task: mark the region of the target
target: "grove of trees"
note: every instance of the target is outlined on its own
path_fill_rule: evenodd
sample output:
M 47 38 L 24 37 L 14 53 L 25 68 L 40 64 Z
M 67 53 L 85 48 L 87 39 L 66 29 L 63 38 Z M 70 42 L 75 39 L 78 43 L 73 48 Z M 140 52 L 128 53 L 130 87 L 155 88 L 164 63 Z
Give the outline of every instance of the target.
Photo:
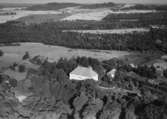
M 127 77 L 127 72 L 131 70 L 121 69 L 125 64 L 117 59 L 105 61 L 101 62 L 96 59 L 85 57 L 77 57 L 79 58 L 65 59 L 61 58 L 59 61 L 51 63 L 46 61 L 42 64 L 38 70 L 34 70 L 30 69 L 26 79 L 18 82 L 11 80 L 10 83 L 15 87 L 22 82 L 22 87 L 33 94 L 23 101 L 23 105 L 17 102 L 16 98 L 12 97 L 13 95 L 11 88 L 7 86 L 9 84 L 4 81 L 10 77 L 0 75 L 0 89 L 7 88 L 9 91 L 4 91 L 0 90 L 2 96 L 4 100 L 0 99 L 1 110 L 0 117 L 9 117 L 9 115 L 16 118 L 24 119 L 29 118 L 44 118 L 49 117 L 61 119 L 86 119 L 90 118 L 101 119 L 108 119 L 112 118 L 119 119 L 132 119 L 136 118 L 143 119 L 147 118 L 148 119 L 166 119 L 167 102 L 166 101 L 166 93 L 161 92 L 157 92 L 159 89 L 152 86 L 147 86 L 141 83 L 139 79 L 135 79 L 135 77 Z M 86 66 L 90 65 L 95 68 L 100 69 L 96 67 L 106 67 L 106 64 L 112 65 L 105 70 L 115 67 L 119 70 L 116 77 L 113 81 L 116 87 L 132 91 L 138 89 L 142 95 L 130 94 L 132 93 L 118 91 L 106 90 L 99 87 L 100 84 L 90 79 L 83 81 L 75 81 L 69 80 L 68 73 L 72 70 L 78 65 L 83 65 L 86 64 Z M 148 74 L 152 71 L 151 67 L 148 71 L 148 68 L 142 68 L 142 72 L 145 69 Z M 140 74 L 140 69 L 137 74 Z M 157 98 L 154 98 L 156 94 Z M 112 62 L 115 61 L 115 64 Z M 10 106 L 8 105 L 10 102 Z

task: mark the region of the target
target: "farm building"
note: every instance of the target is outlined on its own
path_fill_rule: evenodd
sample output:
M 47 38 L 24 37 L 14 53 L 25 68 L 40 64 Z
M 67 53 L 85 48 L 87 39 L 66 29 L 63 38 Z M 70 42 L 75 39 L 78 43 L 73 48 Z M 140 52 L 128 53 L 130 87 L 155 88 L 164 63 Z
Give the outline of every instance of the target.
M 98 74 L 91 68 L 93 67 L 86 67 L 78 66 L 77 68 L 73 70 L 70 74 L 70 80 L 76 80 L 81 81 L 82 80 L 93 79 L 94 81 L 98 81 Z
M 117 70 L 115 69 L 113 69 L 107 73 L 108 77 L 112 78 L 111 79 L 115 78 L 115 75 Z
M 156 62 L 152 65 L 156 68 L 157 75 L 158 74 L 161 76 L 163 76 L 163 71 L 167 69 L 167 62 L 163 61 L 164 60 L 160 60 Z

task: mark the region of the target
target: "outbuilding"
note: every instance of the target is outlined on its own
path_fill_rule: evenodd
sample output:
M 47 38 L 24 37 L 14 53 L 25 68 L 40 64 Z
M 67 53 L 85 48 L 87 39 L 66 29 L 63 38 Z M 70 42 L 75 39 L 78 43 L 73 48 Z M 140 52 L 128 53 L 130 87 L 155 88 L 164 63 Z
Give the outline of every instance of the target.
M 115 69 L 113 69 L 107 73 L 107 76 L 111 78 L 112 79 L 116 78 L 115 77 L 115 75 L 117 71 L 117 69 L 113 68 Z

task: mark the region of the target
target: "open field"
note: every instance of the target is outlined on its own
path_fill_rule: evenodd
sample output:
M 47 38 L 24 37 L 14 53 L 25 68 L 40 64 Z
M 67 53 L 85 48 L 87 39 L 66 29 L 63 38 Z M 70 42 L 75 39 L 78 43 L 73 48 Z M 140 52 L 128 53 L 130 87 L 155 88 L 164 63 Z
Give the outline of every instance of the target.
M 79 6 L 74 6 L 76 7 L 68 7 L 56 10 L 43 10 L 45 11 L 39 10 L 34 10 L 36 11 L 31 10 L 27 10 L 23 7 L 17 8 L 4 8 L 0 9 L 0 14 L 1 12 L 4 14 L 6 13 L 7 15 L 0 15 L 0 23 L 5 23 L 8 21 L 12 21 L 14 20 L 31 23 L 37 23 L 38 20 L 42 22 L 58 21 L 65 20 L 69 21 L 76 20 L 91 20 L 100 21 L 104 18 L 110 14 L 132 14 L 139 13 L 143 14 L 157 12 L 154 10 L 120 10 L 116 11 L 112 10 L 109 8 L 99 8 L 89 9 L 83 8 Z M 11 12 L 15 14 L 9 14 L 7 13 L 12 13 Z
M 96 9 L 81 9 L 75 8 L 77 9 L 73 10 L 73 14 L 72 15 L 65 18 L 62 20 L 94 20 L 99 21 L 106 17 L 107 15 L 112 14 L 130 14 L 141 13 L 141 14 L 157 12 L 154 10 L 131 10 L 115 11 L 108 9 L 110 8 Z M 77 11 L 79 13 L 74 13 Z M 68 13 L 68 10 L 67 11 Z
M 65 17 L 69 15 L 67 14 L 44 14 L 40 15 L 42 14 L 38 14 L 36 15 L 31 15 L 17 19 L 16 21 L 27 24 L 27 25 L 32 24 L 38 24 L 43 23 L 54 22 L 59 21 Z
M 146 28 L 129 28 L 125 29 L 118 29 L 104 30 L 64 30 L 64 32 L 72 32 L 83 33 L 98 34 L 124 34 L 137 32 L 138 33 L 149 32 L 150 30 Z
M 68 21 L 75 20 L 94 20 L 99 21 L 103 19 L 103 18 L 109 14 L 109 12 L 105 11 L 99 11 L 101 12 L 96 12 L 84 13 L 80 13 L 72 15 L 62 19 L 63 20 L 70 20 Z
M 114 57 L 120 57 L 131 54 L 129 52 L 119 51 L 100 50 L 90 50 L 72 49 L 58 46 L 44 45 L 40 43 L 21 43 L 21 46 L 7 46 L 1 47 L 1 51 L 2 49 L 4 52 L 5 53 L 3 57 L 0 57 L 0 64 L 4 66 L 7 65 L 9 65 L 14 62 L 20 62 L 22 58 L 22 57 L 25 53 L 27 51 L 30 53 L 31 57 L 38 55 L 39 55 L 43 56 L 48 57 L 49 61 L 56 61 L 62 57 L 66 58 L 70 58 L 79 56 L 83 56 L 92 57 L 96 58 L 100 60 L 105 60 L 110 59 Z
M 30 11 L 26 10 L 14 10 L 11 8 L 4 11 L 0 11 L 4 13 L 5 11 L 7 13 L 12 11 L 13 12 L 17 14 L 9 15 L 1 15 L 0 18 L 0 23 L 6 23 L 7 21 L 11 21 L 16 20 L 20 18 L 25 17 L 31 15 L 40 15 L 45 14 L 43 15 L 48 14 L 53 14 L 51 15 L 59 14 L 59 12 L 57 11 L 32 11 L 28 10 Z

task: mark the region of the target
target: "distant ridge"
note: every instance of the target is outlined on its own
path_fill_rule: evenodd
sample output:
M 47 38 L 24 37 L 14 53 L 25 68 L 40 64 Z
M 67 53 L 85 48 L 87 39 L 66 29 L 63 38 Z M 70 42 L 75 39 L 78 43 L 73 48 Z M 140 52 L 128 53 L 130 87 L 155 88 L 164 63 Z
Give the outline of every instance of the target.
M 10 7 L 29 7 L 34 5 L 35 4 L 31 4 L 25 3 L 26 4 L 22 3 L 0 3 L 0 9 Z
M 87 9 L 85 8 L 90 9 L 101 8 L 112 7 L 116 5 L 115 3 L 110 2 L 108 3 L 104 3 L 90 4 L 86 4 L 72 3 L 49 3 L 45 4 L 35 5 L 32 6 L 27 8 L 29 10 L 57 10 L 62 9 L 67 7 L 71 7 L 80 6 L 82 8 Z
M 152 5 L 154 4 L 149 5 L 145 4 L 146 5 L 142 4 L 136 4 L 136 5 L 129 7 L 121 9 L 124 10 L 133 10 L 131 9 L 140 10 L 161 10 L 166 11 L 167 9 L 167 5 Z
M 78 6 L 81 4 L 73 3 L 48 3 L 46 4 L 34 5 L 30 7 L 27 8 L 27 10 L 57 10 L 62 9 L 68 7 L 73 7 Z
M 82 5 L 81 9 L 82 8 L 86 8 L 91 9 L 100 8 L 113 7 L 116 5 L 116 4 L 112 2 L 107 2 L 109 3 L 104 3 L 90 4 Z

